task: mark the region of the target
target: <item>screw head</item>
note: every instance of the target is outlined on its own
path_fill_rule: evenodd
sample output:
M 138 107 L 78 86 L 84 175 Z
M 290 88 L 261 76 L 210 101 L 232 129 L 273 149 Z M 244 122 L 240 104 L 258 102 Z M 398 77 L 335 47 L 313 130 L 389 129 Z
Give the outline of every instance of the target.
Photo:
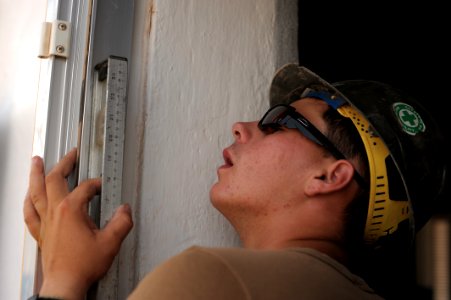
M 67 29 L 67 25 L 64 23 L 59 23 L 58 25 L 58 29 L 61 29 L 59 30 L 65 31 Z
M 63 53 L 65 50 L 64 46 L 60 45 L 56 46 L 56 51 L 59 53 Z

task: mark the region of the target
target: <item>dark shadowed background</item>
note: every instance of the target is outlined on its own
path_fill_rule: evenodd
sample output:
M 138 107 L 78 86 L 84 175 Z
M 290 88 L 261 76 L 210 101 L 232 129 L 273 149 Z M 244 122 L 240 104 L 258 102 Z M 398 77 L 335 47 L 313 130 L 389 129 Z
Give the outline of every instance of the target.
M 450 118 L 447 107 L 450 101 L 449 84 L 448 57 L 450 53 L 448 44 L 450 33 L 445 24 L 449 19 L 444 3 L 435 0 L 414 2 L 383 1 L 347 1 L 299 0 L 299 62 L 330 82 L 351 79 L 362 79 L 383 81 L 412 95 L 437 116 L 438 123 L 444 128 L 447 143 L 436 147 L 449 147 L 449 127 L 447 122 Z M 412 263 L 413 258 L 408 258 L 403 262 L 398 262 L 397 271 L 390 270 L 380 271 L 379 276 L 389 278 L 392 283 L 390 292 L 394 298 L 405 298 L 410 296 L 421 299 L 432 299 L 431 291 L 415 285 L 415 267 Z M 447 214 L 451 211 L 449 185 L 448 183 L 444 198 L 449 201 L 444 204 L 442 212 Z M 436 158 L 449 161 L 449 156 Z

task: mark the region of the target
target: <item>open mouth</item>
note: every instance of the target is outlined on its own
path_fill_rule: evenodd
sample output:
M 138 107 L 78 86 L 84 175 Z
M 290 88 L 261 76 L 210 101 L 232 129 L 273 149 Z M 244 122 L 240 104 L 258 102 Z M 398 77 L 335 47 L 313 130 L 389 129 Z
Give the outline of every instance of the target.
M 225 163 L 223 167 L 229 167 L 233 166 L 233 163 L 230 157 L 230 155 L 228 151 L 226 150 L 223 151 L 223 155 L 224 161 Z

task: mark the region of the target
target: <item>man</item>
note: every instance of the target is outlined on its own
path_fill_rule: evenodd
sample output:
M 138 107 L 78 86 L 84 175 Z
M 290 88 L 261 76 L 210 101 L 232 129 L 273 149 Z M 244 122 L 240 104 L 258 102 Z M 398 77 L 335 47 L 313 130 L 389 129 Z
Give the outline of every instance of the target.
M 270 92 L 271 109 L 257 122 L 238 122 L 231 128 L 236 141 L 224 151 L 224 164 L 218 170 L 218 180 L 210 190 L 211 203 L 233 224 L 245 249 L 219 249 L 194 246 L 162 264 L 146 276 L 132 293 L 129 299 L 380 299 L 379 295 L 360 277 L 350 271 L 362 273 L 362 263 L 383 253 L 383 257 L 392 250 L 404 253 L 411 247 L 415 233 L 430 219 L 444 186 L 446 166 L 444 162 L 436 159 L 446 152 L 438 146 L 443 140 L 437 125 L 422 107 L 412 99 L 385 84 L 368 81 L 347 81 L 331 85 L 306 68 L 291 64 L 280 69 L 273 80 Z M 120 206 L 105 228 L 97 229 L 87 214 L 86 204 L 100 189 L 100 180 L 88 179 L 70 192 L 65 179 L 73 169 L 77 150 L 72 150 L 45 177 L 42 159 L 34 157 L 31 170 L 29 192 L 24 205 L 24 216 L 29 229 L 41 248 L 44 280 L 39 296 L 66 299 L 82 299 L 90 285 L 104 275 L 133 224 L 129 206 Z

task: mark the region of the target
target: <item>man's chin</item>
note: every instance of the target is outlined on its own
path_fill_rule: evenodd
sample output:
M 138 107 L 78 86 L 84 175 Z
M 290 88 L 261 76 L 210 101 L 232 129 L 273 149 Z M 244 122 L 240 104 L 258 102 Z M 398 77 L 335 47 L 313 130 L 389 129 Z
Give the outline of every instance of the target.
M 218 186 L 218 182 L 215 182 L 210 189 L 209 198 L 210 196 L 210 201 L 215 208 L 216 208 L 216 204 L 218 201 L 218 197 L 219 197 L 217 189 L 218 189 L 217 184 Z
M 211 186 L 209 197 L 210 195 L 210 201 L 215 208 L 220 211 L 221 211 L 221 207 L 225 204 L 230 197 L 226 195 L 225 195 L 224 191 L 221 187 L 220 183 L 218 182 L 217 182 Z

